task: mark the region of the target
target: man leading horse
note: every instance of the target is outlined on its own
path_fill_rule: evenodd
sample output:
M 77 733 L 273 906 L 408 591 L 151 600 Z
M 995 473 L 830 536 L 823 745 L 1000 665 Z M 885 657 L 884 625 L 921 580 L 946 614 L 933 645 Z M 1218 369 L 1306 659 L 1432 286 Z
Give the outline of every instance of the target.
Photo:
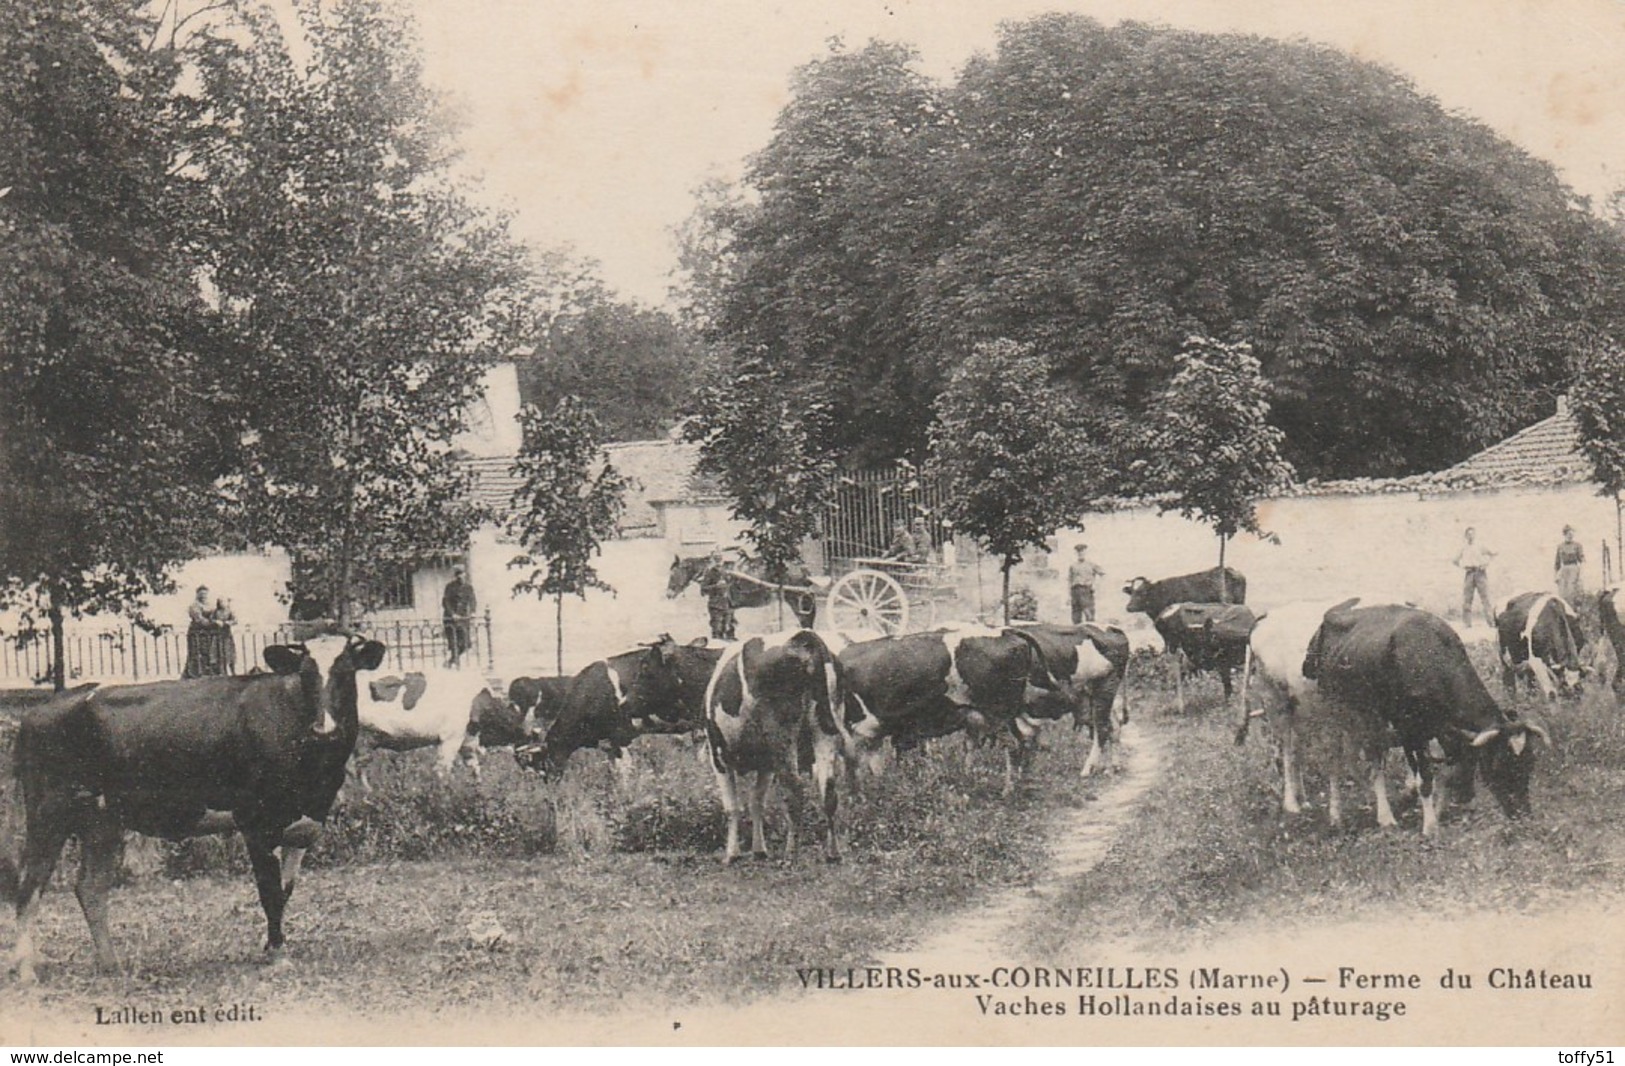
M 706 556 L 674 558 L 669 574 L 667 596 L 673 599 L 697 579 L 707 598 L 712 637 L 719 640 L 735 640 L 733 611 L 737 608 L 767 606 L 782 591 L 784 601 L 802 628 L 811 628 L 816 615 L 816 599 L 809 570 L 799 562 L 788 567 L 781 582 L 770 579 L 762 562 L 750 556 L 730 565 L 718 549 Z

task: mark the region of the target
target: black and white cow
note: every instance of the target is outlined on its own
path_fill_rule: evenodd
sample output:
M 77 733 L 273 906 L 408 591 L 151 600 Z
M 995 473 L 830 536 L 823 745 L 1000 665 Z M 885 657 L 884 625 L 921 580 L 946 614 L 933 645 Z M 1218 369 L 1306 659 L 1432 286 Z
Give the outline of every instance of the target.
M 373 750 L 402 752 L 431 747 L 436 748 L 435 772 L 444 778 L 459 759 L 477 773 L 480 748 L 480 719 L 485 714 L 498 714 L 503 700 L 491 692 L 485 679 L 476 673 L 439 668 L 431 668 L 402 674 L 367 672 L 358 675 L 358 703 L 361 729 L 356 759 Z
M 82 686 L 23 713 L 14 747 L 14 770 L 26 824 L 20 860 L 0 859 L 0 894 L 15 900 L 18 925 L 15 968 L 22 982 L 35 980 L 34 922 L 40 897 L 70 835 L 79 841 L 81 859 L 75 890 L 91 932 L 98 966 L 116 970 L 117 958 L 108 923 L 108 897 L 119 869 L 125 831 L 172 839 L 238 830 L 244 837 L 267 926 L 266 956 L 275 959 L 284 948 L 283 917 L 305 850 L 313 842 L 334 803 L 358 734 L 356 673 L 378 667 L 385 648 L 375 641 L 331 634 L 264 649 L 270 674 L 192 679 L 139 685 Z
M 705 715 L 704 692 L 723 650 L 700 640 L 681 646 L 666 634 L 647 646 L 589 664 L 571 680 L 562 708 L 541 739 L 515 748 L 515 754 L 522 767 L 540 772 L 545 781 L 561 778 L 571 755 L 580 749 L 601 746 L 617 761 L 635 738 L 648 734 L 687 733 L 702 729 Z
M 1072 714 L 1076 729 L 1088 724 L 1093 742 L 1082 773 L 1091 775 L 1108 763 L 1114 734 L 1114 710 L 1127 721 L 1126 696 L 1123 683 L 1130 654 L 1129 637 L 1119 628 L 1088 623 L 1072 626 L 1033 623 L 1012 625 L 1011 630 L 1033 642 L 1035 648 L 1034 673 L 1026 693 L 1026 717 L 1045 719 Z
M 1569 604 L 1553 593 L 1530 592 L 1514 597 L 1496 619 L 1504 685 L 1509 696 L 1515 692 L 1518 676 L 1527 676 L 1546 699 L 1579 694 L 1585 669 L 1582 665 L 1582 656 L 1586 649 L 1586 640 L 1577 615 Z
M 1047 690 L 1034 691 L 1035 665 L 1041 670 L 1034 641 L 1015 632 L 973 625 L 961 625 L 932 631 L 846 644 L 838 650 L 847 707 L 842 719 L 849 765 L 863 764 L 878 769 L 882 747 L 889 738 L 899 749 L 964 730 L 976 741 L 1008 736 L 1014 745 L 1006 769 L 1005 792 L 1013 791 L 1020 741 L 1019 720 L 1030 704 L 1058 697 Z M 1055 716 L 1071 712 L 1073 704 L 1055 703 Z
M 1508 817 L 1520 817 L 1530 812 L 1529 784 L 1535 758 L 1535 739 L 1550 741 L 1543 729 L 1504 713 L 1486 689 L 1455 630 L 1444 620 L 1414 607 L 1389 605 L 1362 607 L 1345 604 L 1329 610 L 1307 648 L 1301 674 L 1318 683 L 1321 696 L 1349 713 L 1366 715 L 1390 728 L 1420 786 L 1424 836 L 1437 833 L 1438 815 L 1434 786 L 1435 768 L 1430 746 L 1437 744 L 1451 769 L 1452 793 L 1461 802 L 1471 799 L 1475 775 L 1480 775 Z M 1368 751 L 1380 825 L 1395 825 L 1387 798 L 1381 760 L 1388 743 L 1382 740 Z
M 836 780 L 843 738 L 835 717 L 841 705 L 841 687 L 836 659 L 822 638 L 809 629 L 753 638 L 728 648 L 717 663 L 705 695 L 705 728 L 722 801 L 729 819 L 724 864 L 730 864 L 740 856 L 741 785 L 748 785 L 746 800 L 752 824 L 752 854 L 766 859 L 765 802 L 776 780 L 782 778 L 786 787 L 794 787 L 800 773 L 811 772 L 826 828 L 826 859 L 838 862 L 840 851 Z M 792 808 L 786 836 L 786 857 L 795 854 L 796 835 Z

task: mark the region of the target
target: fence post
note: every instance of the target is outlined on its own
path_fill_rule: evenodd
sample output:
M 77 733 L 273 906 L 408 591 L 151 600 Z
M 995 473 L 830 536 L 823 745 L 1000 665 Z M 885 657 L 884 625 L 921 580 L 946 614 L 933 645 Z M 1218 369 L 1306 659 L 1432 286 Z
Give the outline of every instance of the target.
M 130 627 L 130 657 L 132 681 L 139 681 L 139 645 L 137 641 L 137 628 L 133 623 Z

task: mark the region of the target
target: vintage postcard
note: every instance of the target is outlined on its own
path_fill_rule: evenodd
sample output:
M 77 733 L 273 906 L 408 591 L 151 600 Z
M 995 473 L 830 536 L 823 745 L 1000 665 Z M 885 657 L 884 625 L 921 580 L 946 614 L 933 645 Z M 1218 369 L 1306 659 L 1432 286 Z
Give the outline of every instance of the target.
M 1625 7 L 1610 0 L 1399 2 L 1235 0 L 691 0 L 400 0 L 410 70 L 457 118 L 446 138 L 397 141 L 455 153 L 455 186 L 534 252 L 553 326 L 484 367 L 453 456 L 485 519 L 386 569 L 340 637 L 298 618 L 320 554 L 250 535 L 298 520 L 288 492 L 182 564 L 138 620 L 119 615 L 6 614 L 0 709 L 11 749 L 0 1040 L 5 1046 L 594 1045 L 1556 1046 L 1607 1056 L 1625 1039 L 1625 728 L 1617 700 L 1621 513 L 1585 449 L 1603 386 L 1566 384 L 1619 302 L 1625 150 Z M 1137 364 L 1149 320 L 1229 314 L 1197 348 L 1265 372 L 1294 476 L 1276 482 L 1232 536 L 1103 479 L 1099 502 L 1008 559 L 974 535 L 973 483 L 893 460 L 923 429 L 960 355 L 986 353 L 986 385 L 961 387 L 966 424 L 1020 375 L 1021 339 L 1048 353 L 1056 386 L 1121 418 L 1090 423 L 1099 456 L 1155 419 L 1176 352 Z M 798 361 L 847 360 L 828 380 L 850 463 L 828 479 L 794 573 L 752 568 L 764 542 L 678 416 L 709 358 L 696 322 L 773 351 L 788 384 L 752 417 L 764 434 L 817 417 Z M 558 596 L 522 555 L 523 494 L 563 459 L 521 465 L 521 409 L 579 389 L 613 430 L 599 452 L 626 481 L 617 527 L 590 557 L 601 585 Z M 217 310 L 259 313 L 321 273 L 285 265 L 345 228 L 313 223 L 298 241 L 231 205 L 313 200 L 371 148 L 289 111 L 332 149 L 280 192 L 243 169 L 216 214 L 248 234 L 199 277 Z M 1161 446 L 1191 483 L 1274 438 L 1204 443 L 1235 412 L 1216 399 Z M 319 45 L 289 4 L 269 4 L 257 27 L 292 55 L 372 56 L 395 14 Z M 0 234 L 36 264 L 31 191 L 50 158 L 0 151 Z M 468 278 L 452 270 L 393 312 L 398 345 L 441 329 Z M 0 60 L 33 77 L 64 24 L 12 13 Z M 1003 408 L 1013 467 L 1047 449 L 1037 400 Z M 228 98 L 281 69 L 242 61 L 182 85 Z M 234 482 L 246 500 L 278 461 L 270 425 L 237 441 L 260 464 Z M 134 445 L 104 476 L 154 486 L 166 453 Z M 30 489 L 6 529 L 78 534 Z M 178 40 L 232 6 L 182 3 L 152 5 Z M 330 361 L 329 326 L 261 341 Z M 361 399 L 344 425 L 354 441 L 394 402 Z M 1389 355 L 1408 343 L 1442 369 L 1414 376 Z M 271 124 L 253 99 L 234 131 L 270 138 Z M 282 397 L 290 374 L 253 371 L 254 393 Z M 201 149 L 176 150 L 177 173 L 213 174 Z M 0 338 L 33 336 L 21 295 Z M 405 514 L 402 499 L 356 494 L 361 510 Z M 934 362 L 919 321 L 960 347 Z M 897 145 L 927 127 L 938 141 L 914 157 Z M 281 417 L 330 403 L 314 384 Z M 726 289 L 750 255 L 757 293 Z M 0 92 L 0 124 L 34 106 Z M 369 7 L 324 0 L 310 20 Z

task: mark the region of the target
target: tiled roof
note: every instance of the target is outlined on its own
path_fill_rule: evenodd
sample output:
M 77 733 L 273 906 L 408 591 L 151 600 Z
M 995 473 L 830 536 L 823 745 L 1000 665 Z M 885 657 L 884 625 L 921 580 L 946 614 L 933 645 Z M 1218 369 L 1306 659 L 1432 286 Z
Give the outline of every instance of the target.
M 1550 486 L 1588 481 L 1594 477 L 1592 465 L 1581 450 L 1578 425 L 1563 403 L 1556 413 L 1442 471 L 1385 479 L 1354 479 L 1305 483 L 1282 495 L 1364 495 L 1413 492 L 1435 493 L 1518 486 Z
M 711 481 L 695 473 L 699 445 L 664 440 L 608 443 L 604 448 L 605 456 L 622 475 L 632 480 L 621 524 L 623 536 L 651 535 L 659 527 L 653 505 L 665 502 L 715 502 L 722 497 Z M 501 516 L 510 513 L 513 493 L 521 483 L 510 471 L 512 456 L 463 459 L 464 466 L 473 476 L 471 498 Z
M 1580 433 L 1577 421 L 1564 407 L 1555 414 L 1474 455 L 1441 473 L 1447 477 L 1472 478 L 1490 481 L 1541 481 L 1553 483 L 1589 480 L 1593 478 L 1592 465 L 1580 449 Z

